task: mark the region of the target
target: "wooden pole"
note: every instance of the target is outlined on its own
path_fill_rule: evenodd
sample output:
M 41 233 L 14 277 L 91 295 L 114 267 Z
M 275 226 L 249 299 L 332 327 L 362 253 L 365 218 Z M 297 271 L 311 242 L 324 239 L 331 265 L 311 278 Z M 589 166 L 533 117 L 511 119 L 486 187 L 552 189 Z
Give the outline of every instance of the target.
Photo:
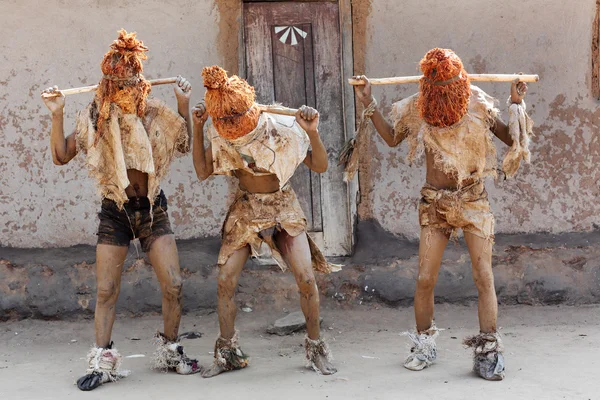
M 261 112 L 266 112 L 274 114 L 284 115 L 291 116 L 295 116 L 298 110 L 296 109 L 286 107 L 278 105 L 259 105 Z
M 82 87 L 59 90 L 53 93 L 42 93 L 42 97 L 48 98 L 58 96 L 60 92 L 65 96 L 76 94 L 85 93 L 94 91 L 99 87 L 97 85 Z M 167 84 L 171 84 L 177 82 L 177 77 L 172 77 L 170 78 L 165 78 L 149 80 L 148 82 L 153 86 Z
M 517 79 L 522 82 L 539 82 L 539 75 L 502 74 L 469 74 L 469 77 L 472 82 L 512 82 Z M 423 76 L 405 76 L 403 77 L 377 78 L 369 79 L 371 85 L 408 84 L 406 83 L 418 83 Z M 358 86 L 363 85 L 362 80 L 349 79 L 348 81 L 350 85 Z

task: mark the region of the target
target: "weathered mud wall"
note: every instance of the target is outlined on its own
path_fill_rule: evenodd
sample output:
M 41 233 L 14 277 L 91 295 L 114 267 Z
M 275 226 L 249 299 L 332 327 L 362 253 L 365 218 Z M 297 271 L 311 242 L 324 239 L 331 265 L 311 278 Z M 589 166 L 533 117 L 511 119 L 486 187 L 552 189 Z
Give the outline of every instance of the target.
M 445 47 L 454 49 L 461 57 L 468 71 L 475 73 L 511 73 L 520 71 L 540 74 L 541 82 L 531 85 L 526 99 L 528 109 L 536 123 L 531 165 L 523 167 L 515 179 L 487 183 L 491 203 L 497 218 L 497 231 L 501 233 L 590 231 L 600 222 L 599 186 L 600 142 L 597 135 L 600 113 L 599 103 L 591 96 L 591 44 L 592 26 L 596 4 L 595 0 L 582 0 L 575 3 L 537 0 L 525 2 L 514 0 L 495 2 L 468 0 L 453 2 L 438 0 L 372 1 L 369 7 L 357 7 L 361 12 L 368 11 L 365 48 L 362 42 L 355 42 L 355 55 L 365 56 L 365 68 L 355 71 L 373 77 L 417 74 L 418 62 L 430 47 Z M 375 218 L 386 231 L 416 239 L 418 232 L 416 204 L 424 178 L 424 167 L 410 168 L 404 161 L 406 146 L 390 149 L 380 138 L 373 138 L 367 164 L 361 170 L 362 205 L 358 206 L 361 220 Z M 385 110 L 389 111 L 391 104 L 419 90 L 415 84 L 374 89 L 374 93 Z M 484 90 L 498 98 L 505 118 L 509 84 L 480 84 Z M 506 147 L 496 140 L 500 159 L 505 153 Z
M 392 0 L 352 1 L 355 72 L 376 76 L 416 74 L 418 61 L 427 50 L 438 45 L 455 49 L 471 72 L 537 72 L 543 81 L 531 85 L 527 101 L 536 123 L 532 165 L 523 168 L 515 180 L 488 182 L 491 204 L 497 215 L 498 233 L 590 231 L 600 221 L 598 171 L 600 143 L 594 134 L 600 117 L 597 101 L 591 96 L 591 29 L 595 4 L 593 0 L 580 1 L 575 8 L 566 3 L 537 0 L 524 3 L 513 0 L 497 3 L 472 1 L 408 0 L 401 3 Z M 99 61 L 120 27 L 136 31 L 151 49 L 145 71 L 148 78 L 181 74 L 193 81 L 192 102 L 202 97 L 200 70 L 203 65 L 218 63 L 237 73 L 241 1 L 190 2 L 181 0 L 134 2 L 130 1 L 58 0 L 44 2 L 4 0 L 0 14 L 1 51 L 3 60 L 0 66 L 0 245 L 23 247 L 54 247 L 93 243 L 99 203 L 93 182 L 88 178 L 81 154 L 66 167 L 53 166 L 48 148 L 50 117 L 38 94 L 44 87 L 54 84 L 64 87 L 94 84 L 100 78 Z M 390 150 L 380 139 L 373 137 L 369 162 L 361 167 L 361 201 L 358 208 L 360 220 L 376 219 L 386 231 L 416 239 L 417 229 L 416 201 L 424 176 L 423 168 L 411 168 L 404 162 L 405 146 Z M 190 156 L 177 159 L 162 186 L 169 197 L 172 222 L 178 238 L 216 236 L 225 211 L 230 185 L 224 178 L 213 178 L 202 184 L 196 180 Z M 374 89 L 384 109 L 416 90 L 416 85 Z M 71 132 L 75 113 L 91 99 L 91 94 L 68 97 L 66 109 L 66 131 Z M 481 84 L 484 89 L 499 98 L 502 109 L 508 93 L 508 84 Z M 155 88 L 154 94 L 175 105 L 171 87 Z M 506 149 L 498 143 L 501 156 Z
M 151 0 L 142 2 L 125 0 L 55 0 L 42 2 L 34 0 L 3 0 L 0 5 L 0 52 L 2 59 L 0 66 L 0 245 L 23 247 L 59 247 L 94 242 L 99 202 L 93 181 L 88 177 L 83 156 L 79 155 L 65 167 L 53 166 L 49 149 L 50 115 L 39 96 L 41 90 L 53 84 L 63 88 L 96 84 L 100 78 L 99 62 L 120 28 L 135 31 L 150 49 L 144 71 L 147 78 L 165 77 L 180 74 L 190 79 L 193 85 L 192 102 L 200 101 L 204 93 L 200 73 L 202 66 L 218 63 L 237 73 L 237 38 L 238 10 L 232 1 L 208 1 L 192 2 L 181 0 Z M 223 178 L 212 178 L 202 184 L 197 181 L 190 154 L 175 161 L 162 186 L 168 197 L 172 224 L 179 238 L 217 236 L 225 210 L 230 184 Z M 92 97 L 91 93 L 67 97 L 65 132 L 70 133 L 74 125 L 74 116 Z M 172 87 L 156 87 L 152 93 L 176 107 Z

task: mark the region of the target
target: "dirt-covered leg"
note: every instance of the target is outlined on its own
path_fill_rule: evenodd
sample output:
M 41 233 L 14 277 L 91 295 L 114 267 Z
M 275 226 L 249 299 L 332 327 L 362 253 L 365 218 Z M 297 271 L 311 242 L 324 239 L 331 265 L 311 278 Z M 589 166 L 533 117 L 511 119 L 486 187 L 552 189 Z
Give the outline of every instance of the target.
M 96 250 L 96 266 L 97 296 L 95 312 L 95 326 L 96 346 L 93 347 L 88 355 L 88 368 L 85 375 L 77 381 L 78 388 L 85 391 L 93 390 L 103 383 L 115 381 L 119 378 L 118 367 L 122 359 L 117 350 L 112 348 L 111 335 L 116 313 L 116 305 L 120 289 L 122 269 L 128 250 L 128 246 L 118 246 L 103 244 L 98 244 Z
M 419 267 L 414 300 L 414 307 L 417 331 L 427 331 L 431 326 L 434 319 L 434 291 L 444 251 L 449 240 L 448 234 L 436 228 L 430 227 L 423 227 L 421 230 L 419 248 Z
M 215 344 L 215 359 L 212 365 L 202 371 L 202 376 L 206 378 L 214 376 L 226 371 L 243 368 L 247 366 L 248 362 L 247 357 L 242 351 L 238 343 L 238 334 L 235 328 L 235 320 L 237 313 L 237 307 L 235 303 L 235 295 L 240 275 L 250 253 L 250 249 L 247 246 L 236 251 L 232 254 L 224 265 L 220 266 L 218 277 L 218 316 L 220 328 L 220 335 Z
M 102 244 L 98 244 L 96 251 L 96 266 L 97 298 L 95 310 L 95 319 L 96 345 L 103 348 L 107 347 L 110 342 L 112 330 L 116 314 L 116 305 L 120 290 L 121 278 L 123 266 L 127 253 L 129 247 Z
M 307 336 L 305 340 L 306 353 L 309 366 L 318 372 L 327 375 L 333 374 L 338 371 L 331 363 L 332 358 L 328 347 L 320 336 L 320 322 L 319 309 L 320 303 L 318 290 L 313 272 L 310 249 L 306 233 L 302 233 L 294 238 L 286 232 L 281 230 L 276 237 L 277 245 L 285 261 L 290 267 L 294 275 L 300 291 L 301 307 L 305 317 L 307 326 Z
M 161 287 L 162 295 L 162 308 L 164 328 L 164 336 L 169 340 L 175 340 L 177 337 L 181 318 L 182 302 L 182 281 L 180 271 L 179 259 L 175 240 L 173 235 L 165 235 L 157 238 L 153 241 L 148 253 L 148 257 L 158 279 Z
M 492 241 L 475 235 L 469 232 L 465 232 L 465 240 L 469 249 L 472 265 L 473 278 L 478 291 L 478 312 L 480 327 L 480 331 L 484 333 L 494 333 L 497 329 L 497 320 L 498 306 L 494 283 L 494 278 L 492 268 L 492 249 L 493 245 Z
M 467 338 L 464 343 L 474 349 L 474 370 L 478 375 L 487 380 L 504 380 L 504 359 L 502 342 L 497 330 L 497 319 L 498 307 L 491 261 L 493 244 L 491 240 L 483 238 L 469 232 L 465 232 L 465 240 L 469 249 L 473 268 L 473 276 L 478 292 L 478 309 L 480 329 L 480 334 Z
M 430 366 L 437 357 L 437 348 L 435 342 L 438 332 L 434 324 L 434 291 L 445 248 L 449 240 L 449 234 L 433 227 L 423 227 L 421 231 L 419 251 L 419 269 L 414 300 L 414 307 L 417 332 L 408 334 L 412 342 L 411 352 L 403 364 L 407 369 L 418 371 Z
M 178 254 L 174 235 L 170 234 L 158 237 L 151 243 L 148 256 L 161 286 L 162 296 L 162 307 L 164 327 L 164 333 L 155 335 L 155 343 L 157 347 L 154 359 L 154 367 L 163 370 L 173 370 L 180 374 L 186 375 L 200 372 L 200 367 L 196 359 L 191 359 L 184 353 L 183 346 L 179 343 L 178 336 L 182 307 L 182 282 Z

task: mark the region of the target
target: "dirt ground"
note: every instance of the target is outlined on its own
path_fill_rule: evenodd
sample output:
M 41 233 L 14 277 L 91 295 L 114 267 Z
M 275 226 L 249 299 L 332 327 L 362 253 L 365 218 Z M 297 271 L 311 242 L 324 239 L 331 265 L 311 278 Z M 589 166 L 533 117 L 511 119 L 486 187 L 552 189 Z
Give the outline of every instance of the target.
M 89 393 L 80 392 L 73 383 L 85 369 L 84 357 L 93 339 L 93 324 L 91 320 L 67 321 L 25 320 L 0 324 L 0 399 L 104 399 L 108 398 L 153 399 L 367 399 L 600 399 L 598 375 L 600 371 L 600 306 L 569 307 L 563 306 L 534 307 L 528 306 L 501 307 L 500 326 L 505 339 L 507 376 L 503 382 L 486 382 L 471 374 L 470 351 L 462 347 L 461 338 L 477 331 L 476 307 L 440 305 L 436 308 L 438 326 L 445 329 L 438 340 L 439 358 L 434 366 L 421 372 L 411 372 L 401 366 L 407 351 L 407 339 L 399 334 L 413 325 L 412 308 L 393 309 L 369 304 L 352 310 L 324 309 L 323 329 L 333 351 L 339 371 L 336 375 L 324 377 L 303 368 L 303 333 L 285 337 L 265 334 L 267 325 L 286 313 L 282 310 L 267 312 L 240 312 L 238 317 L 242 347 L 252 356 L 250 367 L 244 370 L 227 373 L 211 379 L 156 372 L 150 369 L 152 351 L 151 335 L 162 324 L 159 315 L 139 318 L 118 317 L 113 338 L 123 356 L 139 355 L 124 360 L 123 369 L 132 369 L 132 375 L 116 383 L 107 384 Z M 216 313 L 197 313 L 184 316 L 181 330 L 200 330 L 204 337 L 184 342 L 188 354 L 198 356 L 203 365 L 211 362 L 212 347 L 218 330 Z

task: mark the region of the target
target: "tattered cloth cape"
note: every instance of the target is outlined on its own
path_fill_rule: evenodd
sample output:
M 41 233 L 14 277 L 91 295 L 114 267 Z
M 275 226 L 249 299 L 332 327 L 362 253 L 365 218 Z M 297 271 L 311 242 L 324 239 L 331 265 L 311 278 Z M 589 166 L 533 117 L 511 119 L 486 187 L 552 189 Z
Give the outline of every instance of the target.
M 270 249 L 273 258 L 284 272 L 288 267 L 273 238 L 274 229 L 282 229 L 294 237 L 306 231 L 307 221 L 293 190 L 288 184 L 296 169 L 304 160 L 311 145 L 307 134 L 297 123 L 293 117 L 262 113 L 255 129 L 241 138 L 229 140 L 219 136 L 214 126 L 209 127 L 208 136 L 211 142 L 214 174 L 233 176 L 235 170 L 243 170 L 256 176 L 267 175 L 275 175 L 279 180 L 280 190 L 273 193 L 249 193 L 239 189 L 227 215 L 222 230 L 222 244 L 218 259 L 219 266 L 225 264 L 233 252 L 247 245 L 250 246 L 253 256 L 260 257 L 262 244 L 266 243 Z M 328 273 L 339 270 L 339 266 L 329 264 L 312 239 L 307 235 L 310 247 L 313 269 L 320 272 Z
M 461 120 L 452 126 L 440 128 L 428 124 L 422 119 L 416 106 L 418 93 L 394 104 L 391 113 L 395 135 L 404 135 L 409 144 L 408 161 L 411 164 L 427 150 L 433 155 L 436 168 L 457 179 L 459 185 L 468 179 L 473 180 L 489 176 L 496 176 L 497 164 L 496 149 L 492 139 L 492 130 L 499 113 L 495 105 L 496 101 L 479 88 L 472 85 L 468 112 Z M 530 162 L 529 142 L 532 135 L 533 122 L 526 113 L 525 102 L 519 104 L 510 104 L 508 129 L 513 142 L 503 161 L 503 171 L 508 178 L 514 176 L 520 165 L 521 160 Z
M 87 154 L 87 166 L 90 174 L 97 182 L 100 195 L 114 201 L 120 209 L 128 199 L 125 190 L 130 184 L 127 175 L 127 169 L 134 169 L 148 174 L 148 195 L 151 205 L 160 190 L 160 181 L 166 174 L 176 150 L 182 153 L 189 152 L 189 142 L 186 121 L 177 113 L 160 100 L 153 98 L 148 98 L 145 115 L 142 119 L 135 114 L 124 114 L 118 106 L 111 104 L 110 115 L 107 132 L 96 141 L 97 104 L 94 100 L 90 105 L 80 112 L 77 118 L 76 128 L 77 148 Z

